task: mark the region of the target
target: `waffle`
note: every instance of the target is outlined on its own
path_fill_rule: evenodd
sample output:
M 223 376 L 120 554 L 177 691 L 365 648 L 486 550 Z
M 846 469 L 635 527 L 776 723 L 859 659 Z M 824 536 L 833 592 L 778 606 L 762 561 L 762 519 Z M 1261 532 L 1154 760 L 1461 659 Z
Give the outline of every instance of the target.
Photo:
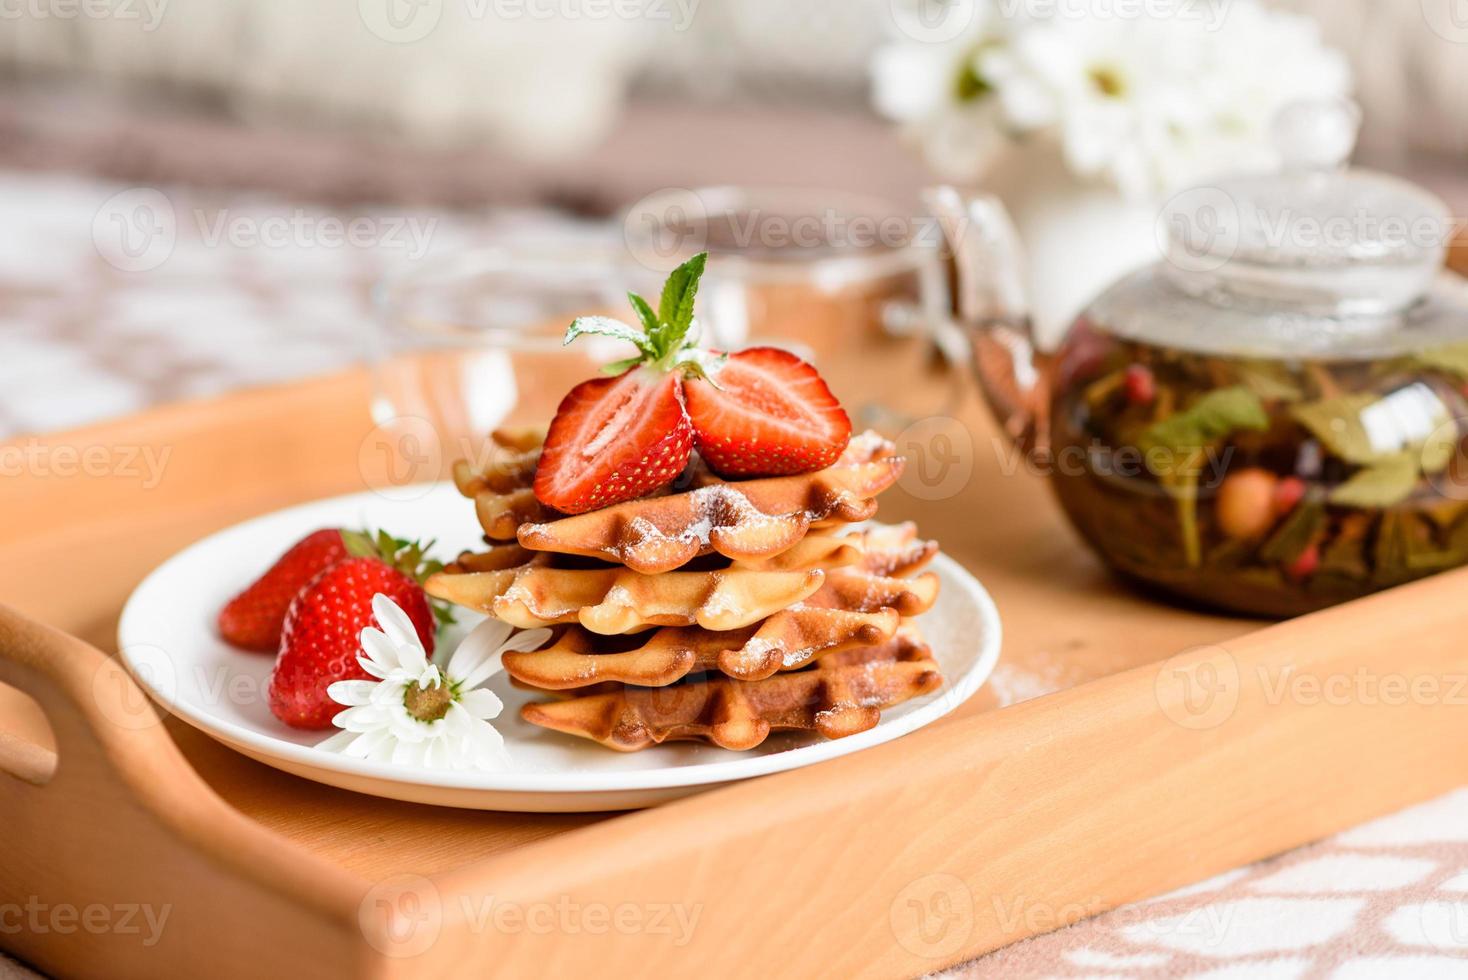
M 507 655 L 504 665 L 514 678 L 539 688 L 565 691 L 611 680 L 644 686 L 665 686 L 697 671 L 716 670 L 743 681 L 761 679 L 783 670 L 794 670 L 832 652 L 884 642 L 892 637 L 902 616 L 914 616 L 930 608 L 938 593 L 935 575 L 902 580 L 877 573 L 908 574 L 925 564 L 936 551 L 935 543 L 916 540 L 914 526 L 877 526 L 858 532 L 812 534 L 783 558 L 783 570 L 758 569 L 762 579 L 777 583 L 793 572 L 823 571 L 822 585 L 805 599 L 744 627 L 716 632 L 702 626 L 664 628 L 638 638 L 634 646 L 607 640 L 605 634 L 626 632 L 627 622 L 613 621 L 611 609 L 577 610 L 576 623 L 546 649 Z M 465 555 L 428 589 L 433 595 L 499 615 L 506 604 L 497 603 L 516 579 L 541 593 L 531 607 L 531 615 L 549 622 L 552 614 L 568 612 L 577 598 L 571 589 L 585 573 L 547 567 L 553 558 L 506 544 L 483 553 Z M 624 572 L 619 576 L 645 590 L 650 577 Z M 673 582 L 698 573 L 669 573 L 663 577 Z M 635 611 L 645 615 L 653 606 L 644 602 Z M 794 561 L 798 550 L 805 564 Z M 588 629 L 588 618 L 600 627 Z
M 938 689 L 943 680 L 930 651 L 914 631 L 905 630 L 886 643 L 827 656 L 808 669 L 750 682 L 724 678 L 707 679 L 658 688 L 628 687 L 581 697 L 525 705 L 520 713 L 529 723 L 586 738 L 618 751 L 637 751 L 669 740 L 702 740 L 737 752 L 758 747 L 773 730 L 814 731 L 827 738 L 841 738 L 871 729 L 880 719 L 880 711 Z
M 424 587 L 429 595 L 491 615 L 522 629 L 576 623 L 595 634 L 611 635 L 635 632 L 659 626 L 698 626 L 711 630 L 735 630 L 756 623 L 814 595 L 825 583 L 827 573 L 821 570 L 771 572 L 729 568 L 711 571 L 682 571 L 649 576 L 619 567 L 579 568 L 556 567 L 546 556 L 531 556 L 515 546 L 502 546 L 481 554 L 465 555 L 428 579 Z
M 463 460 L 455 466 L 455 480 L 461 492 L 474 499 L 479 522 L 490 540 L 517 540 L 530 549 L 608 560 L 647 574 L 675 570 L 699 555 L 715 553 L 734 559 L 757 559 L 779 554 L 800 541 L 810 528 L 866 520 L 876 512 L 875 497 L 898 479 L 905 463 L 893 446 L 872 432 L 855 437 L 835 465 L 810 474 L 729 482 L 696 463 L 680 482 L 685 488 L 566 518 L 547 511 L 530 491 L 539 450 L 529 445 L 530 437 L 495 434 L 498 449 L 487 465 L 476 467 Z
M 467 460 L 456 461 L 452 469 L 453 479 L 460 494 L 475 501 L 477 516 L 486 535 L 495 541 L 513 541 L 521 522 L 540 520 L 547 514 L 533 494 L 533 481 L 544 436 L 544 431 L 528 430 L 497 430 L 491 434 L 490 451 L 486 459 L 476 465 Z
M 892 607 L 868 613 L 800 605 L 774 614 L 761 623 L 738 630 L 714 632 L 698 628 L 662 628 L 650 634 L 631 649 L 609 651 L 604 638 L 573 626 L 547 648 L 527 653 L 507 653 L 503 663 L 514 680 L 545 690 L 569 690 L 612 681 L 647 687 L 667 686 L 695 672 L 716 671 L 740 680 L 760 680 L 783 670 L 797 669 L 822 656 L 852 648 L 879 644 L 892 638 L 902 616 Z

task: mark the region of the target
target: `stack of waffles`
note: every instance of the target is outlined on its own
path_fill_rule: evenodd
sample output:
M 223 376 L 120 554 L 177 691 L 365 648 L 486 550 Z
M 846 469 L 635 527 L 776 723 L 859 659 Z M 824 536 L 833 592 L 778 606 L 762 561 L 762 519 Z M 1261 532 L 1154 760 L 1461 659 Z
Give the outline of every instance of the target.
M 474 501 L 487 548 L 460 556 L 425 585 L 431 595 L 525 628 L 553 627 L 553 639 L 540 650 L 504 655 L 504 666 L 516 684 L 545 695 L 521 709 L 525 720 L 626 752 L 673 740 L 700 739 L 734 751 L 755 748 L 774 730 L 801 730 L 836 739 L 873 728 L 882 710 L 938 689 L 942 675 L 911 618 L 928 610 L 937 598 L 938 577 L 924 570 L 938 545 L 918 539 L 914 526 L 851 525 L 873 518 L 877 495 L 895 483 L 904 465 L 891 444 L 871 433 L 855 437 L 833 466 L 803 475 L 726 482 L 695 460 L 683 478 L 662 493 L 571 517 L 548 512 L 531 492 L 541 441 L 534 433 L 496 433 L 496 452 L 482 465 L 458 462 L 454 476 L 460 492 Z

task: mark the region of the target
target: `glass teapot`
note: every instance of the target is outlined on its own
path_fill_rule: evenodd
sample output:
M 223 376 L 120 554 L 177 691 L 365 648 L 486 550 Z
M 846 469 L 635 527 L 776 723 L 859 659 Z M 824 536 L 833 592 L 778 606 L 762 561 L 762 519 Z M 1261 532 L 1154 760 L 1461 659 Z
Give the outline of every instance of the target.
M 959 274 L 955 310 L 973 342 L 973 360 L 987 400 L 1010 438 L 1051 476 L 1064 510 L 1089 546 L 1123 575 L 1192 603 L 1265 617 L 1296 615 L 1468 562 L 1468 470 L 1463 453 L 1468 401 L 1468 289 L 1442 269 L 1451 224 L 1445 203 L 1419 187 L 1385 175 L 1346 168 L 1360 116 L 1349 102 L 1289 106 L 1274 124 L 1281 172 L 1228 179 L 1179 194 L 1163 210 L 1158 228 L 1166 258 L 1119 281 L 1082 312 L 1054 354 L 1040 354 L 1030 338 L 1020 274 L 1022 258 L 1012 226 L 998 201 L 941 188 L 930 193 L 930 204 L 948 232 Z

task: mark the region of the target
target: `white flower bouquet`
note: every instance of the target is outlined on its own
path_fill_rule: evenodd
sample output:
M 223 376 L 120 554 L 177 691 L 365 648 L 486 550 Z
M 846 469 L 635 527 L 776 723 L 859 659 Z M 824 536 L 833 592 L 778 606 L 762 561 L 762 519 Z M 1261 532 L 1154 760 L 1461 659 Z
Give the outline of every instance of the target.
M 1252 0 L 893 0 L 898 38 L 878 50 L 873 61 L 873 96 L 878 110 L 904 124 L 923 149 L 930 165 L 947 180 L 976 180 L 1007 143 L 1050 140 L 1077 180 L 1109 182 L 1132 200 L 1149 199 L 1221 172 L 1263 167 L 1273 163 L 1267 131 L 1279 108 L 1296 100 L 1345 96 L 1352 85 L 1345 58 L 1323 45 L 1313 20 L 1268 9 Z

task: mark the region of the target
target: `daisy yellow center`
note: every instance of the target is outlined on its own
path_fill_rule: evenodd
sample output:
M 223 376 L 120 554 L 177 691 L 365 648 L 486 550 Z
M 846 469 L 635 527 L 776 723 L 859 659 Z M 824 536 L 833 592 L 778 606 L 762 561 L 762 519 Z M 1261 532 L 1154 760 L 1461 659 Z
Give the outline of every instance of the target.
M 1115 66 L 1097 65 L 1090 68 L 1089 73 L 1091 81 L 1102 95 L 1113 98 L 1118 98 L 1124 95 L 1127 89 L 1125 78 Z
M 447 713 L 454 700 L 454 695 L 448 684 L 442 683 L 425 688 L 416 682 L 405 690 L 404 705 L 410 715 L 422 722 L 431 723 L 442 719 Z

